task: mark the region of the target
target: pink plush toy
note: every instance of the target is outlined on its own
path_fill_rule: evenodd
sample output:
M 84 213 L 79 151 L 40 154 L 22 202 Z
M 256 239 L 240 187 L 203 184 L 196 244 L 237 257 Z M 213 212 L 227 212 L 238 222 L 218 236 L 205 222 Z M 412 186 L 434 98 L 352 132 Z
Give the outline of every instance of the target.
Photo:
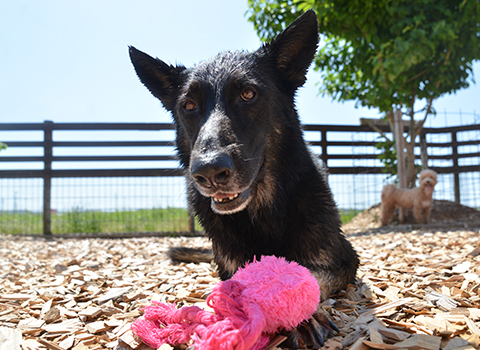
M 166 343 L 171 345 L 188 344 L 193 340 L 195 350 L 257 350 L 264 349 L 270 341 L 270 336 L 282 329 L 290 330 L 311 317 L 316 310 L 320 297 L 320 290 L 316 280 L 307 269 L 294 262 L 288 262 L 284 259 L 271 256 L 263 256 L 260 261 L 255 261 L 238 270 L 231 279 L 218 284 L 207 299 L 207 304 L 214 309 L 215 315 L 195 306 L 176 309 L 174 304 L 156 303 L 144 308 L 144 316 L 132 324 L 132 330 L 149 346 L 156 348 Z

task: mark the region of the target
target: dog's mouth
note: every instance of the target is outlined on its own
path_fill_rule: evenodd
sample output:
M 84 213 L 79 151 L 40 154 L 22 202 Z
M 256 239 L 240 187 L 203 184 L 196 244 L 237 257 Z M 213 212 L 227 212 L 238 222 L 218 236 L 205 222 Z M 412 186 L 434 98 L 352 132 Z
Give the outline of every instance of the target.
M 226 174 L 225 178 L 221 177 L 220 180 L 225 180 L 223 184 L 221 181 L 210 181 L 210 186 L 205 186 L 199 183 L 198 179 L 193 178 L 193 183 L 200 194 L 210 199 L 210 204 L 211 208 L 215 213 L 223 215 L 233 214 L 244 210 L 255 197 L 257 184 L 264 175 L 264 170 L 265 160 L 263 156 L 256 158 L 251 158 L 256 160 L 255 164 L 250 164 L 250 168 L 238 170 L 230 174 Z
M 245 209 L 250 202 L 254 196 L 254 192 L 255 184 L 258 179 L 258 177 L 264 167 L 265 161 L 263 158 L 260 165 L 255 173 L 254 179 L 250 184 L 248 188 L 240 192 L 230 193 L 226 193 L 218 192 L 211 196 L 211 206 L 213 210 L 218 214 L 232 214 L 237 213 Z
M 214 211 L 220 214 L 232 214 L 240 211 L 244 209 L 252 199 L 251 190 L 247 188 L 247 190 L 237 193 L 215 193 L 211 198 L 211 206 Z
M 244 210 L 254 197 L 256 184 L 259 178 L 263 172 L 265 165 L 265 159 L 262 157 L 258 167 L 254 174 L 250 183 L 246 189 L 240 192 L 230 193 L 223 192 L 219 191 L 211 196 L 211 207 L 216 213 L 225 215 L 226 214 L 233 214 Z

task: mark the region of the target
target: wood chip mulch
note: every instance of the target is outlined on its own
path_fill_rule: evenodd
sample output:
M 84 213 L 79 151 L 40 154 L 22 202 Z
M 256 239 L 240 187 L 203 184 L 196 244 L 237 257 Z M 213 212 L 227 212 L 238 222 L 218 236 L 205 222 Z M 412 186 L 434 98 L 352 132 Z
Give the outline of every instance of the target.
M 103 349 L 130 350 L 151 350 L 130 331 L 130 323 L 142 315 L 140 309 L 154 300 L 165 302 L 177 302 L 178 306 L 193 305 L 205 306 L 205 299 L 218 281 L 211 264 L 171 264 L 164 253 L 170 245 L 203 246 L 208 245 L 207 240 L 201 237 L 164 238 L 159 237 L 116 239 L 52 239 L 7 236 L 0 237 L 0 349 L 98 350 Z M 361 257 L 361 265 L 358 275 L 359 282 L 320 305 L 330 316 L 340 330 L 326 341 L 325 349 L 343 349 L 360 350 L 379 349 L 392 350 L 401 349 L 456 350 L 480 349 L 480 237 L 478 229 L 448 230 L 430 229 L 426 228 L 405 232 L 363 232 L 349 237 Z M 160 350 L 175 349 L 166 344 Z

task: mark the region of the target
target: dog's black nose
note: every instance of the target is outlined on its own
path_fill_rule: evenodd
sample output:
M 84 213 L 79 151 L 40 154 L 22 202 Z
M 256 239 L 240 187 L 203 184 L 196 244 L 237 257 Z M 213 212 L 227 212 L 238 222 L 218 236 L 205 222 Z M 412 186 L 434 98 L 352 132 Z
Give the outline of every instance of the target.
M 197 184 L 203 187 L 208 188 L 226 184 L 233 172 L 233 160 L 228 154 L 221 154 L 212 158 L 207 157 L 194 159 L 191 164 L 191 174 Z

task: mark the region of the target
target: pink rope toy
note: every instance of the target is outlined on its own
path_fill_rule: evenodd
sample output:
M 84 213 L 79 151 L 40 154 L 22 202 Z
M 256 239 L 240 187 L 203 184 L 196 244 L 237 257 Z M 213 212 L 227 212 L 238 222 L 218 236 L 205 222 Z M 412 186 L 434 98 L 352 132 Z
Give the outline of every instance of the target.
M 133 323 L 131 328 L 144 342 L 153 348 L 157 348 L 164 344 L 176 345 L 193 343 L 195 350 L 262 350 L 270 343 L 270 336 L 283 329 L 289 331 L 311 317 L 316 310 L 320 299 L 320 291 L 317 281 L 306 268 L 294 262 L 288 262 L 284 259 L 271 256 L 263 256 L 260 261 L 255 261 L 238 270 L 230 280 L 219 282 L 207 299 L 207 304 L 215 310 L 214 314 L 195 306 L 176 309 L 175 304 L 166 304 L 158 302 L 144 308 L 144 316 Z

